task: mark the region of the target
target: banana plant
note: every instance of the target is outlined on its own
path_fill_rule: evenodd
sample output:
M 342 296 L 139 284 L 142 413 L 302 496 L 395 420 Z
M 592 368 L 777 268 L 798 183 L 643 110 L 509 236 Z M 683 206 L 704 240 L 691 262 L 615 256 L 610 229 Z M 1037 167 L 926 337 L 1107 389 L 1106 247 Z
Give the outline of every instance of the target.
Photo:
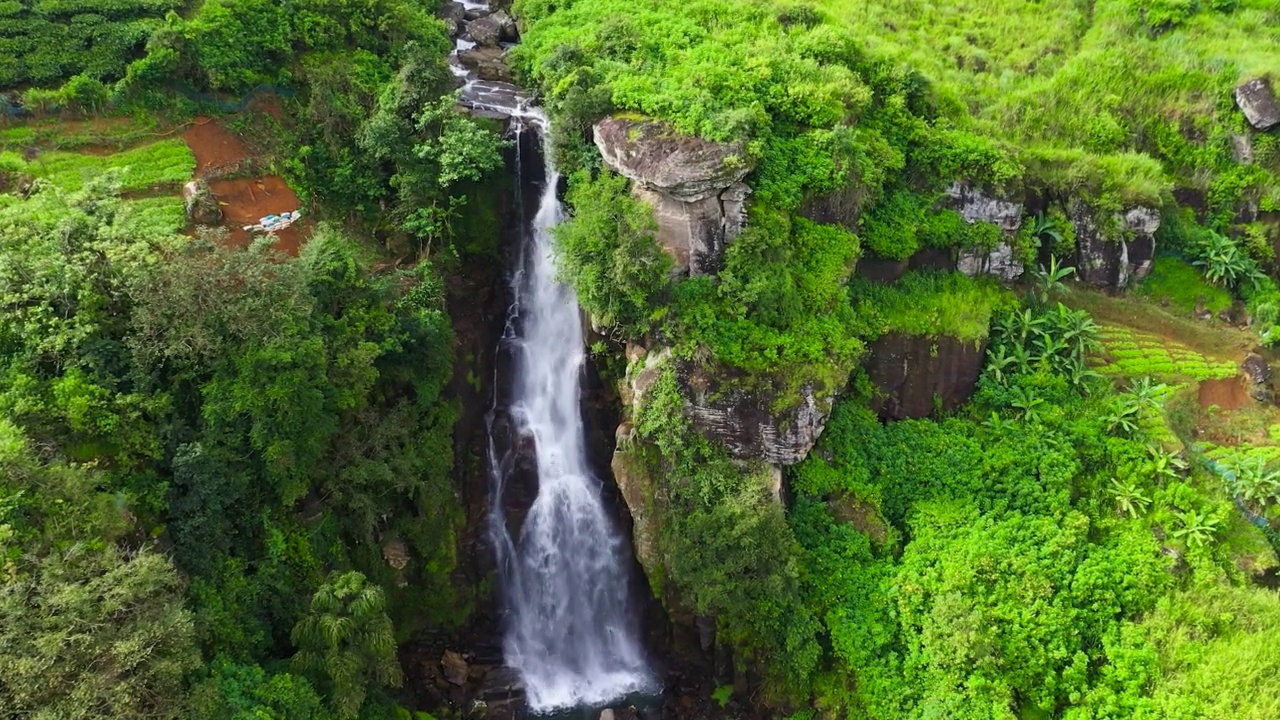
M 1047 305 L 1055 295 L 1064 295 L 1068 293 L 1068 289 L 1063 281 L 1075 272 L 1075 268 L 1061 265 L 1056 256 L 1051 256 L 1048 268 L 1042 265 L 1032 272 L 1033 284 L 1030 298 L 1034 304 Z
M 1109 414 L 1105 418 L 1109 431 L 1123 435 L 1134 435 L 1139 429 L 1139 423 L 1141 419 L 1141 407 L 1131 395 L 1121 395 L 1113 399 Z
M 1021 411 L 1023 420 L 1027 422 L 1038 422 L 1040 419 L 1038 408 L 1046 403 L 1043 399 L 1035 396 L 1024 388 L 1019 386 L 1012 389 L 1011 393 L 1013 397 L 1010 402 L 1010 406 Z
M 1188 547 L 1195 548 L 1202 547 L 1212 540 L 1221 525 L 1221 520 L 1210 516 L 1197 510 L 1183 511 L 1176 514 L 1181 526 L 1170 533 L 1172 537 L 1185 540 Z
M 1160 482 L 1178 479 L 1189 467 L 1188 463 L 1176 454 L 1168 452 L 1157 446 L 1152 445 L 1147 448 L 1151 458 L 1147 466 L 1153 478 Z
M 1122 480 L 1118 478 L 1112 479 L 1111 484 L 1112 492 L 1116 502 L 1117 513 L 1132 518 L 1136 518 L 1142 515 L 1150 505 L 1151 501 L 1143 492 L 1131 476 Z

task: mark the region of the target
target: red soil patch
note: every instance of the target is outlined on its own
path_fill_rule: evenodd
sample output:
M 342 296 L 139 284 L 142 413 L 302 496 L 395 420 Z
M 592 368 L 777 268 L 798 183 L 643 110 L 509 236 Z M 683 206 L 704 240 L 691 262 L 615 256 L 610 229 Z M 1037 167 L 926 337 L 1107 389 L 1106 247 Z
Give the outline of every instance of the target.
M 241 141 L 215 121 L 205 117 L 197 117 L 189 128 L 182 133 L 182 137 L 194 153 L 197 163 L 195 174 L 198 178 L 211 170 L 231 167 L 249 157 L 248 151 Z
M 229 229 L 231 244 L 236 247 L 247 247 L 251 241 L 251 234 L 244 230 L 242 226 L 256 224 L 263 216 L 295 210 L 299 207 L 298 198 L 280 176 L 271 175 L 259 178 L 243 178 L 214 180 L 209 183 L 212 192 L 222 205 L 225 226 Z M 274 247 L 293 256 L 297 256 L 305 229 L 310 226 L 305 216 L 300 223 L 276 232 L 278 239 Z
M 252 237 L 242 226 L 255 224 L 264 216 L 298 209 L 300 205 L 298 198 L 281 177 L 273 175 L 257 178 L 230 178 L 209 180 L 210 188 L 222 207 L 224 221 L 233 247 L 248 247 Z M 181 135 L 192 150 L 197 160 L 196 178 L 216 171 L 233 169 L 249 157 L 249 152 L 242 141 L 224 128 L 216 120 L 200 117 Z M 309 222 L 305 217 L 302 223 L 277 231 L 275 248 L 296 257 Z
M 1245 385 L 1246 380 L 1242 375 L 1230 378 L 1201 380 L 1198 387 L 1198 399 L 1200 407 L 1204 409 L 1214 406 L 1227 411 L 1240 409 L 1251 401 Z

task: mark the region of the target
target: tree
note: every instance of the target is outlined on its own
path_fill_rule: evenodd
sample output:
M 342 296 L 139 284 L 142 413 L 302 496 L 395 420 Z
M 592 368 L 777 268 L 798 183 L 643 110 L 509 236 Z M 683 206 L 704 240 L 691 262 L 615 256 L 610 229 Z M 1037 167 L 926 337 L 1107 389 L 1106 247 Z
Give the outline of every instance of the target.
M 18 577 L 0 586 L 0 716 L 52 720 L 103 718 L 183 718 L 186 674 L 199 665 L 190 613 L 182 605 L 182 584 L 169 559 L 147 548 L 131 554 L 98 543 L 77 543 L 21 565 Z
M 386 613 L 386 600 L 382 589 L 366 580 L 362 573 L 352 571 L 343 573 L 334 572 L 313 596 L 309 610 L 293 629 L 291 638 L 298 649 L 293 662 L 299 670 L 315 678 L 320 685 L 327 688 L 330 703 L 338 718 L 356 718 L 370 687 L 399 687 L 402 682 L 402 673 L 395 655 L 396 647 L 391 622 Z

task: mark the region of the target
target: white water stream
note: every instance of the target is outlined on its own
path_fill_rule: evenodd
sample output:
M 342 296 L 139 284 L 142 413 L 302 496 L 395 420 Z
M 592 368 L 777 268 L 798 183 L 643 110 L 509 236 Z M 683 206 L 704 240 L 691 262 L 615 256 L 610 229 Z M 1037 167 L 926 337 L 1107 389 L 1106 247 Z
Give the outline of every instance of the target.
M 580 316 L 574 291 L 556 281 L 552 228 L 561 220 L 563 211 L 557 196 L 558 177 L 544 144 L 545 169 L 536 215 L 526 228 L 510 284 L 514 298 L 502 344 L 512 354 L 510 394 L 506 409 L 514 432 L 505 448 L 490 432 L 491 505 L 490 530 L 497 557 L 506 617 L 503 642 L 504 662 L 522 675 L 529 709 L 537 715 L 583 706 L 602 706 L 633 693 L 659 690 L 645 658 L 635 619 L 629 605 L 627 544 L 601 501 L 601 480 L 594 476 L 587 461 L 579 386 L 586 354 Z M 535 131 L 544 142 L 548 125 L 546 117 L 512 86 L 482 82 L 464 75 L 463 104 L 511 116 L 519 132 Z M 512 453 L 535 452 L 538 492 L 516 538 L 510 531 L 502 499 L 509 486 Z

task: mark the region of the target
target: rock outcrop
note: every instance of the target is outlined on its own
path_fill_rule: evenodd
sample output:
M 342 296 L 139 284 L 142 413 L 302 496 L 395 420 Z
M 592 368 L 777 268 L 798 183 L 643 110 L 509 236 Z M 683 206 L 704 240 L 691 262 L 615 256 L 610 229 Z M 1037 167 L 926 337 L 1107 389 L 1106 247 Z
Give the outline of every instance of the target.
M 1242 84 L 1235 89 L 1234 96 L 1237 104 L 1251 125 L 1258 130 L 1265 131 L 1280 125 L 1280 105 L 1270 81 L 1265 78 L 1254 78 Z
M 658 227 L 657 240 L 674 259 L 676 273 L 693 275 L 713 273 L 721 266 L 725 245 L 740 233 L 745 224 L 745 201 L 751 190 L 741 181 L 751 169 L 742 143 L 717 143 L 676 133 L 666 123 L 612 116 L 600 121 L 593 128 L 595 142 L 606 164 L 614 171 L 632 180 L 635 195 L 653 208 Z
M 687 414 L 696 428 L 708 438 L 724 447 L 736 459 L 761 461 L 776 465 L 792 465 L 804 459 L 822 431 L 831 411 L 833 399 L 830 393 L 821 397 L 813 387 L 802 388 L 796 402 L 786 409 L 775 410 L 772 393 L 745 390 L 735 387 L 732 378 L 717 377 L 703 370 L 685 366 L 677 372 L 687 404 Z
M 866 368 L 871 381 L 879 391 L 872 407 L 882 419 L 895 420 L 928 417 L 937 409 L 950 410 L 965 404 L 972 396 L 980 374 L 985 353 L 985 342 L 976 344 L 945 336 L 936 338 L 889 333 L 875 341 L 870 347 Z
M 979 275 L 991 275 L 1006 283 L 1011 283 L 1021 276 L 1024 270 L 1023 260 L 1015 247 L 1014 238 L 1021 226 L 1023 213 L 1023 204 L 988 194 L 965 183 L 955 182 L 946 191 L 946 204 L 961 215 L 967 223 L 985 222 L 999 227 L 1003 238 L 992 248 L 960 248 L 957 260 L 957 270 L 971 277 Z
M 1101 288 L 1124 289 L 1131 280 L 1141 279 L 1150 271 L 1155 252 L 1154 234 L 1160 225 L 1159 210 L 1147 207 L 1134 207 L 1113 216 L 1105 227 L 1101 227 L 1092 209 L 1080 201 L 1073 201 L 1068 214 L 1076 233 L 1076 273 L 1080 280 Z

